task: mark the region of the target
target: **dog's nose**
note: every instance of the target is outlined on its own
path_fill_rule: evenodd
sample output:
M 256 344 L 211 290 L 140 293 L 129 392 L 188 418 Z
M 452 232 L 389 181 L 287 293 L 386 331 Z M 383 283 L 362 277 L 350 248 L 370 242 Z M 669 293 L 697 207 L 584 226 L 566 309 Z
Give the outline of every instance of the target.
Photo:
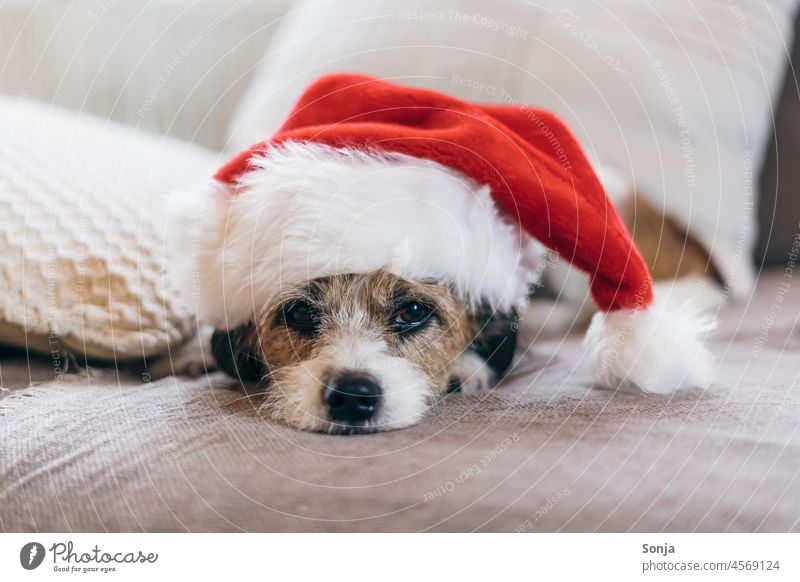
M 381 392 L 378 384 L 375 379 L 365 373 L 346 373 L 337 377 L 326 386 L 324 393 L 324 399 L 332 421 L 350 424 L 360 423 L 368 420 L 374 416 L 378 406 Z

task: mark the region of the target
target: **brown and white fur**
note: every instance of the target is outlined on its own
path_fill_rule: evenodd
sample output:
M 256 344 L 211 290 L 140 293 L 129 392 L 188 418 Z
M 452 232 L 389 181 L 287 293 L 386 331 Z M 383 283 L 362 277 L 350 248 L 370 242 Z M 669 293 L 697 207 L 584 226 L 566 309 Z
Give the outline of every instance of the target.
M 316 279 L 272 300 L 255 321 L 228 332 L 216 332 L 211 343 L 216 362 L 229 374 L 263 385 L 266 395 L 261 409 L 270 418 L 298 429 L 336 433 L 370 432 L 400 428 L 417 423 L 431 406 L 448 392 L 475 390 L 484 387 L 508 370 L 514 350 L 516 329 L 513 315 L 487 313 L 470 309 L 448 287 L 432 282 L 412 282 L 382 269 L 368 273 L 336 275 Z M 351 419 L 341 412 L 344 398 L 361 399 L 363 409 Z M 347 382 L 373 387 L 364 394 L 349 394 Z M 408 311 L 421 309 L 419 313 L 408 315 Z M 299 319 L 294 313 L 299 309 L 303 313 Z

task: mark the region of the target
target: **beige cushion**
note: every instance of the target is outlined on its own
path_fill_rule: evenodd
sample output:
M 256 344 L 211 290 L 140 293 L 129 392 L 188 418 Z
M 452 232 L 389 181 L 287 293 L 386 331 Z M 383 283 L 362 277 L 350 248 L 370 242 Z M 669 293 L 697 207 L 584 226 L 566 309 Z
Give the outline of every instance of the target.
M 215 165 L 214 156 L 202 149 L 170 139 L 159 138 L 123 126 L 20 99 L 0 98 L 0 125 L 3 129 L 0 157 L 0 341 L 43 352 L 66 350 L 96 358 L 125 360 L 163 353 L 192 334 L 195 327 L 190 313 L 182 307 L 175 290 L 165 281 L 163 239 L 170 191 L 208 178 Z

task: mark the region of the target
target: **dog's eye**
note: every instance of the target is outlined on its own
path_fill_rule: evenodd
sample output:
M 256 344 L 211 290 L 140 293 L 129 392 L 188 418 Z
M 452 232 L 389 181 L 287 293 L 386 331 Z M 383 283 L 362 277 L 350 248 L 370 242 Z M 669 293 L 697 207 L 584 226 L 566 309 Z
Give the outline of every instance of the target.
M 423 303 L 416 301 L 410 301 L 403 304 L 397 312 L 393 323 L 399 331 L 406 331 L 410 329 L 417 328 L 428 320 L 433 312 L 433 308 Z
M 292 301 L 282 308 L 281 314 L 280 318 L 283 324 L 290 328 L 305 334 L 311 334 L 315 332 L 319 322 L 319 318 L 318 314 L 312 305 L 305 301 Z

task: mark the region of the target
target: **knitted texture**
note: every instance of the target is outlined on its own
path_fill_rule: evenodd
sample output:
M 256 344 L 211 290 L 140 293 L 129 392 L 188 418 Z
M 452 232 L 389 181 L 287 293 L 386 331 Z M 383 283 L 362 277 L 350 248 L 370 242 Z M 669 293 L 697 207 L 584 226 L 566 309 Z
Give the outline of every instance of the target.
M 213 165 L 213 156 L 192 145 L 155 137 L 101 120 L 18 99 L 0 99 L 0 124 L 4 134 L 0 151 L 0 341 L 40 351 L 65 348 L 76 353 L 104 359 L 130 359 L 159 354 L 193 335 L 193 318 L 166 277 L 163 245 L 170 190 L 188 185 L 192 176 L 206 176 Z

